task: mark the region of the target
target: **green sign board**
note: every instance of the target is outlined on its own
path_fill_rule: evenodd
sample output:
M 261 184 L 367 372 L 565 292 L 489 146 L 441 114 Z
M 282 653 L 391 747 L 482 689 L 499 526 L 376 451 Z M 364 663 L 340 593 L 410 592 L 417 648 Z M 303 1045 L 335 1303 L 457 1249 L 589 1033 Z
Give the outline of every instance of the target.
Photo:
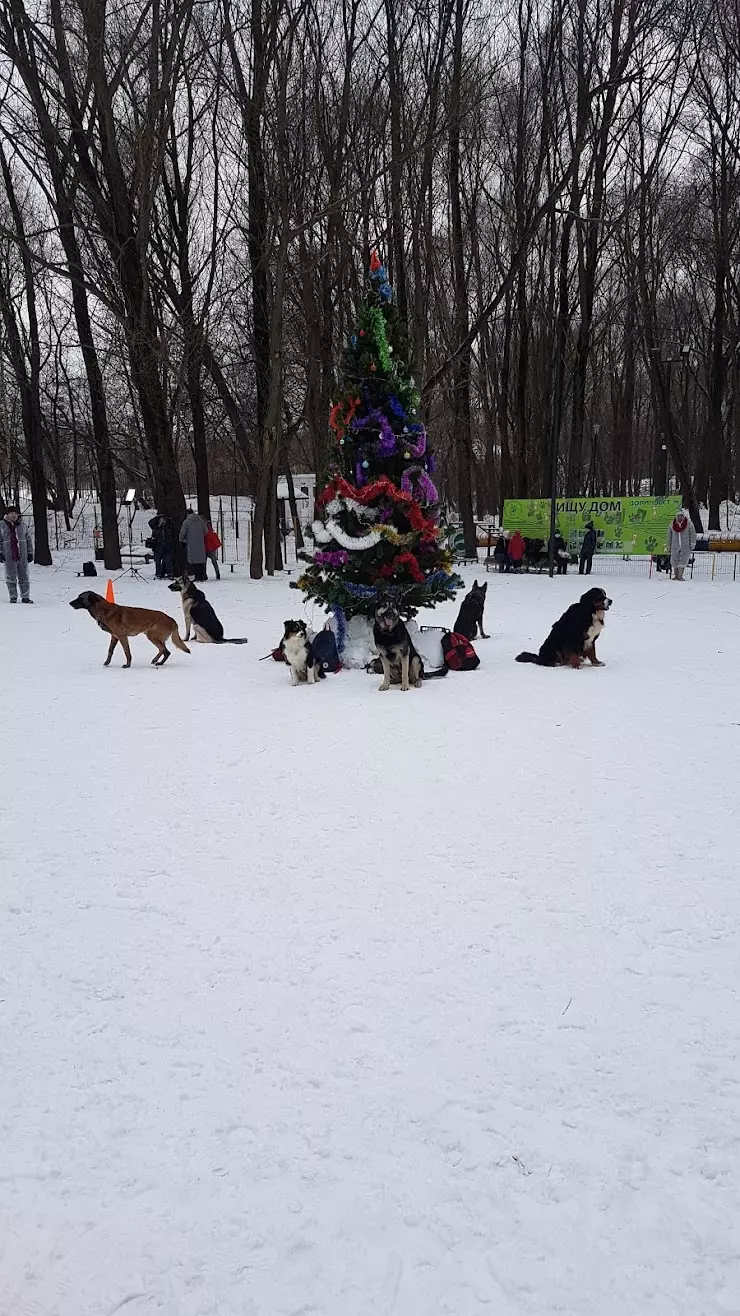
M 571 552 L 578 552 L 583 539 L 587 522 L 592 521 L 598 536 L 598 552 L 619 555 L 665 553 L 668 527 L 683 504 L 680 496 L 669 497 L 565 498 L 556 500 L 557 527 Z M 549 540 L 550 499 L 517 499 L 505 501 L 503 524 L 507 531 L 519 529 L 524 537 Z

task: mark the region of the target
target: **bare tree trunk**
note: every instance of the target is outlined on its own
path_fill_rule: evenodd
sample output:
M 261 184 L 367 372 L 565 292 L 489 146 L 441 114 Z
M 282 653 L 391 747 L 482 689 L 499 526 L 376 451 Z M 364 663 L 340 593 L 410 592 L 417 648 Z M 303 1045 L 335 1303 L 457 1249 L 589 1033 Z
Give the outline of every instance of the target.
M 579 218 L 579 225 L 585 229 L 585 235 L 579 243 L 579 289 L 580 313 L 573 371 L 573 397 L 569 470 L 569 485 L 573 493 L 578 492 L 577 479 L 581 470 L 589 361 L 591 352 L 594 309 L 599 262 L 603 241 L 603 219 L 609 161 L 614 148 L 612 129 L 623 79 L 634 48 L 638 25 L 644 6 L 630 3 L 626 0 L 612 0 L 609 63 L 605 78 L 605 86 L 593 148 L 592 168 L 593 180 L 585 224 Z
M 288 491 L 289 504 L 294 533 L 296 548 L 297 552 L 304 549 L 304 541 L 298 513 L 293 476 L 290 464 L 286 459 L 285 464 L 285 472 Z
M 497 424 L 501 450 L 500 491 L 499 513 L 503 518 L 504 502 L 513 495 L 513 480 L 511 450 L 509 435 L 509 390 L 512 325 L 511 297 L 506 300 L 503 322 L 503 344 L 501 352 L 496 395 Z
M 0 278 L 0 307 L 8 341 L 9 351 L 21 397 L 23 430 L 26 444 L 34 523 L 34 558 L 39 565 L 47 566 L 52 564 L 48 533 L 47 510 L 47 489 L 43 453 L 43 428 L 40 395 L 40 346 L 33 267 L 26 237 L 24 225 L 11 174 L 4 151 L 0 144 L 0 161 L 6 193 L 21 251 L 24 282 L 24 295 L 27 321 L 28 357 L 24 351 L 16 316 L 10 284 Z
M 709 530 L 720 530 L 720 503 L 727 494 L 726 467 L 725 463 L 723 410 L 726 381 L 725 345 L 726 325 L 726 289 L 728 274 L 728 218 L 729 204 L 728 165 L 724 136 L 719 142 L 713 142 L 714 240 L 714 302 L 712 316 L 711 349 L 709 372 L 709 394 L 707 419 L 701 454 L 708 474 L 709 500 Z
M 402 73 L 397 30 L 397 0 L 385 0 L 388 62 L 388 90 L 390 105 L 391 164 L 390 175 L 390 212 L 392 267 L 397 305 L 400 317 L 405 324 L 407 318 L 407 293 L 404 234 L 403 203 L 403 169 L 402 118 L 403 96 Z
M 86 373 L 90 402 L 94 455 L 97 473 L 101 515 L 104 566 L 111 571 L 119 570 L 122 564 L 119 537 L 116 486 L 102 372 L 93 337 L 81 256 L 74 225 L 72 208 L 66 201 L 65 194 L 60 185 L 56 194 L 60 236 L 69 268 L 72 298 L 78 335 Z
M 50 0 L 56 54 L 65 105 L 72 127 L 71 138 L 80 185 L 93 206 L 114 265 L 123 304 L 128 355 L 151 462 L 155 498 L 160 511 L 168 518 L 180 557 L 178 533 L 186 508 L 172 440 L 172 430 L 162 377 L 162 353 L 152 296 L 152 282 L 148 264 L 150 207 L 162 162 L 155 137 L 159 127 L 165 136 L 173 90 L 159 61 L 160 52 L 173 81 L 188 17 L 185 6 L 176 7 L 171 14 L 172 28 L 166 39 L 159 11 L 152 11 L 151 20 L 156 41 L 150 45 L 148 131 L 141 144 L 140 174 L 136 180 L 138 195 L 135 207 L 126 182 L 118 136 L 119 127 L 114 109 L 118 79 L 107 60 L 110 51 L 104 6 L 83 4 L 81 8 L 89 84 L 94 90 L 97 112 L 89 124 L 79 104 L 67 42 L 68 29 L 60 0 Z M 89 134 L 97 127 L 100 136 L 94 144 Z
M 454 302 L 454 331 L 456 344 L 464 343 L 469 334 L 468 296 L 461 197 L 462 188 L 461 159 L 463 39 L 466 14 L 466 0 L 455 0 L 455 17 L 453 41 L 453 60 L 450 90 L 449 181 Z M 462 520 L 465 555 L 474 558 L 478 555 L 473 503 L 473 479 L 474 463 L 472 437 L 470 397 L 471 346 L 456 353 L 452 371 L 453 399 L 453 417 L 458 473 L 458 509 Z

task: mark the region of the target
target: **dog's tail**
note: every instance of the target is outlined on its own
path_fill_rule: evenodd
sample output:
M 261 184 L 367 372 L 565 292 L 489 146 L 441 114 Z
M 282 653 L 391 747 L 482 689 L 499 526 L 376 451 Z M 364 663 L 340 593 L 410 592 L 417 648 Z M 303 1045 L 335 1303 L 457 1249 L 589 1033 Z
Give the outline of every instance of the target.
M 171 634 L 171 641 L 176 648 L 190 655 L 191 651 L 179 635 L 179 630 L 176 625 Z
M 445 663 L 442 667 L 430 672 L 424 670 L 423 675 L 423 680 L 426 681 L 446 677 L 450 669 L 449 669 Z
M 537 665 L 541 665 L 539 655 L 525 651 L 516 656 L 515 661 L 519 663 L 529 663 Z
M 249 643 L 247 638 L 228 638 L 224 637 L 220 640 L 216 641 L 216 643 L 223 644 L 231 644 L 240 645 Z M 265 657 L 270 657 L 273 655 L 269 654 Z

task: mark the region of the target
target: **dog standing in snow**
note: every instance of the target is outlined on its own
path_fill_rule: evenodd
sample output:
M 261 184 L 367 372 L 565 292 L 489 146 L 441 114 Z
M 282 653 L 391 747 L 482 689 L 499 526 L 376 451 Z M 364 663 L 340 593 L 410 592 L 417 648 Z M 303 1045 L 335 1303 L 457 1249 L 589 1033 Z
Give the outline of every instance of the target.
M 131 667 L 131 652 L 128 638 L 144 634 L 158 651 L 151 664 L 162 667 L 171 655 L 165 643 L 168 638 L 178 650 L 189 654 L 190 650 L 179 636 L 178 623 L 168 615 L 160 611 L 112 604 L 93 591 L 84 591 L 68 605 L 76 610 L 87 610 L 101 629 L 112 636 L 104 666 L 109 666 L 116 647 L 120 643 L 126 657 L 125 668 Z

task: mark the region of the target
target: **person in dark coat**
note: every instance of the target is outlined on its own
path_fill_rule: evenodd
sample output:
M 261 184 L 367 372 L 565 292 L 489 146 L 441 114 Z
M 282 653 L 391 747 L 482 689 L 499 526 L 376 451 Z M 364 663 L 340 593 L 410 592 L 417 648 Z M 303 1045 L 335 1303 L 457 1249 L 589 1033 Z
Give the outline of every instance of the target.
M 499 537 L 496 543 L 493 554 L 494 562 L 498 567 L 499 572 L 505 572 L 508 561 L 508 548 L 506 536 L 502 533 Z
M 586 532 L 580 549 L 579 568 L 579 574 L 591 574 L 593 557 L 597 546 L 597 533 L 594 528 L 593 521 L 586 522 Z
M 188 570 L 196 581 L 205 581 L 207 557 L 205 543 L 207 528 L 205 521 L 193 510 L 189 509 L 180 531 L 179 538 L 180 543 L 185 545 Z
M 159 512 L 148 522 L 152 532 L 151 540 L 155 563 L 155 575 L 157 579 L 172 579 L 174 572 L 174 558 L 172 536 L 170 524 L 167 518 Z
M 566 575 L 570 557 L 565 541 L 560 533 L 556 533 L 554 539 L 554 554 L 556 567 L 558 575 Z

